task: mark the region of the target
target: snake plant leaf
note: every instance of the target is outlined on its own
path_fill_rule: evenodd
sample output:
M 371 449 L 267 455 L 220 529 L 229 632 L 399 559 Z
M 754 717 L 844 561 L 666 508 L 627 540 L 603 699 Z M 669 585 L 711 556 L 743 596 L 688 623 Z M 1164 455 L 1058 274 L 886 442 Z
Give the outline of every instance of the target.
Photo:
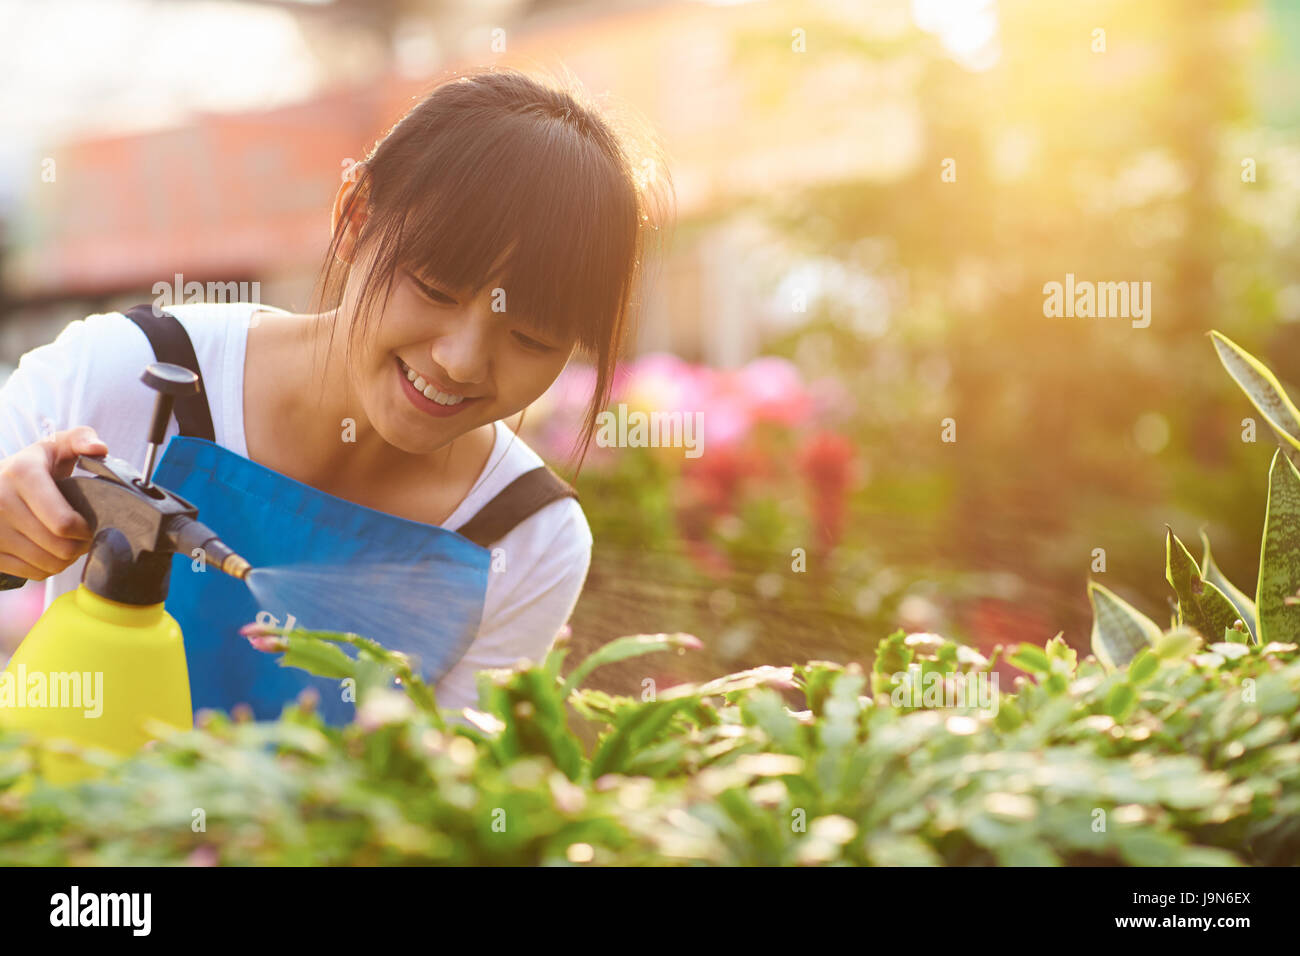
M 1211 331 L 1210 334 L 1220 360 L 1230 375 L 1264 417 L 1278 437 L 1281 444 L 1290 449 L 1288 455 L 1300 450 L 1300 412 L 1290 399 L 1274 374 L 1258 359 L 1217 331 Z
M 1256 597 L 1257 613 L 1257 638 L 1260 643 L 1296 641 L 1300 636 L 1300 604 L 1289 604 L 1286 599 L 1295 596 L 1300 586 L 1300 474 L 1280 449 L 1275 454 L 1270 468 L 1268 499 L 1261 549 L 1260 568 Z
M 1239 618 L 1244 622 L 1252 640 L 1257 642 L 1256 627 L 1256 606 L 1254 601 L 1232 584 L 1214 561 L 1211 552 L 1209 539 L 1204 530 L 1200 530 L 1200 535 L 1203 546 L 1203 555 L 1200 568 L 1202 578 L 1216 587 L 1228 598 L 1237 609 Z
M 1112 669 L 1125 667 L 1140 650 L 1153 644 L 1163 633 L 1156 623 L 1102 585 L 1090 581 L 1088 586 L 1089 599 L 1093 609 L 1093 624 L 1091 638 L 1091 649 L 1103 666 Z
M 1231 629 L 1239 616 L 1239 611 L 1223 592 L 1214 585 L 1204 580 L 1194 559 L 1177 536 L 1167 527 L 1167 553 L 1166 578 L 1178 596 L 1179 624 L 1195 628 L 1209 641 L 1215 640 L 1227 629 Z

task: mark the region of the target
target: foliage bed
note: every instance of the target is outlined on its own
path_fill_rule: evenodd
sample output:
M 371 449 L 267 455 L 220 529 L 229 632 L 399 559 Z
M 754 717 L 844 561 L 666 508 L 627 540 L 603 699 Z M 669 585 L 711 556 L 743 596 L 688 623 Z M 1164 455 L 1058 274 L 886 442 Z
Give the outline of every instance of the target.
M 896 632 L 878 644 L 871 668 L 820 661 L 754 668 L 713 680 L 658 689 L 648 680 L 639 700 L 586 686 L 595 669 L 647 655 L 700 649 L 701 641 L 687 634 L 649 634 L 614 640 L 565 673 L 568 650 L 562 640 L 541 663 L 479 674 L 479 707 L 457 715 L 441 711 L 410 660 L 360 636 L 249 626 L 248 638 L 289 665 L 352 683 L 359 699 L 357 721 L 343 729 L 326 727 L 305 698 L 272 723 L 209 714 L 193 731 L 168 735 L 128 760 L 103 762 L 101 776 L 74 786 L 53 787 L 36 774 L 36 742 L 0 736 L 0 864 L 494 864 L 1219 865 L 1300 863 L 1300 470 L 1300 412 L 1265 365 L 1217 334 L 1218 357 L 1276 435 L 1254 598 L 1227 581 L 1205 544 L 1199 563 L 1170 528 L 1166 536 L 1166 578 L 1178 600 L 1166 629 L 1105 586 L 1090 582 L 1093 654 L 1083 658 L 1062 639 L 1010 645 L 1005 663 L 933 634 Z M 1007 664 L 1021 675 L 1009 689 L 994 682 Z
M 287 660 L 304 653 L 357 673 L 364 691 L 357 722 L 340 730 L 324 726 L 304 700 L 267 724 L 214 717 L 74 787 L 13 787 L 30 763 L 30 748 L 11 738 L 0 744 L 0 864 L 903 864 L 1279 864 L 1300 860 L 1300 661 L 1295 644 L 1211 644 L 1186 627 L 1174 627 L 1127 669 L 1107 671 L 1092 657 L 1080 663 L 1062 641 L 1019 646 L 1010 659 L 1027 677 L 993 709 L 909 707 L 897 675 L 990 675 L 990 662 L 934 635 L 893 635 L 880 644 L 874 671 L 822 662 L 755 669 L 705 684 L 674 687 L 645 702 L 580 688 L 560 674 L 563 646 L 536 667 L 482 674 L 481 705 L 470 725 L 446 721 L 417 682 L 405 681 L 402 692 L 383 685 L 387 652 L 363 650 L 350 666 L 329 654 L 331 637 L 298 632 L 282 638 Z M 691 646 L 685 635 L 646 635 L 613 642 L 584 664 L 592 666 L 626 655 Z M 594 751 L 585 752 L 573 725 L 588 720 L 604 730 Z

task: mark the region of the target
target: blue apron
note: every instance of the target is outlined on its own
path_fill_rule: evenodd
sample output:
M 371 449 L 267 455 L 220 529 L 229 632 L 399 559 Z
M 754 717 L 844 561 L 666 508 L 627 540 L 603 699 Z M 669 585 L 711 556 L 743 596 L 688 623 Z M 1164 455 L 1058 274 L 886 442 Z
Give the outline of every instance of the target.
M 341 568 L 391 564 L 420 569 L 421 584 L 449 596 L 435 620 L 411 620 L 408 626 L 385 622 L 383 635 L 371 633 L 363 602 L 351 610 L 332 601 L 326 620 L 314 618 L 312 608 L 262 609 L 245 583 L 215 570 L 195 571 L 191 555 L 174 556 L 165 606 L 182 628 L 194 709 L 228 709 L 245 702 L 258 720 L 274 719 L 305 688 L 314 687 L 320 695 L 319 711 L 327 723 L 339 726 L 354 717 L 355 707 L 340 681 L 278 665 L 279 656 L 255 650 L 238 631 L 265 609 L 286 626 L 285 613 L 294 614 L 293 627 L 358 633 L 418 659 L 420 673 L 432 686 L 463 657 L 481 625 L 491 554 L 489 546 L 543 506 L 564 497 L 578 498 L 575 490 L 543 464 L 519 475 L 455 532 L 391 515 L 320 491 L 218 445 L 196 355 L 184 326 L 171 314 L 144 303 L 122 312 L 145 333 L 159 361 L 181 365 L 200 376 L 200 392 L 176 398 L 174 409 L 180 433 L 170 439 L 151 478 L 197 507 L 199 519 L 256 568 L 311 564 Z M 407 578 L 393 586 L 410 586 Z
M 363 607 L 352 612 L 333 610 L 328 619 L 313 620 L 311 606 L 290 609 L 299 628 L 355 632 L 417 657 L 424 679 L 435 684 L 462 658 L 480 625 L 490 563 L 489 550 L 445 528 L 408 520 L 330 495 L 198 437 L 172 436 L 154 472 L 154 481 L 198 507 L 199 519 L 256 568 L 307 563 L 340 566 L 376 563 L 426 564 L 429 584 L 457 597 L 436 620 L 412 620 L 409 633 L 370 634 Z M 245 583 L 211 568 L 196 573 L 191 555 L 175 555 L 165 607 L 182 626 L 194 708 L 228 709 L 246 702 L 258 720 L 274 719 L 306 687 L 315 687 L 320 697 L 319 711 L 328 724 L 339 725 L 353 719 L 354 706 L 340 681 L 278 664 L 279 656 L 255 650 L 238 630 L 256 619 L 261 608 Z M 283 609 L 269 609 L 285 625 Z

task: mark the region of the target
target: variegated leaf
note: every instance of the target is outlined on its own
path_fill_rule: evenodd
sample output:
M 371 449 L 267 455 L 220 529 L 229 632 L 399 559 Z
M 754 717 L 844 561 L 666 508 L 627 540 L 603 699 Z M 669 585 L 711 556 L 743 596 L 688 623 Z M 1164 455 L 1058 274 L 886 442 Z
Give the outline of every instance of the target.
M 1225 630 L 1231 628 L 1240 615 L 1237 608 L 1222 591 L 1202 577 L 1198 566 L 1179 538 L 1168 528 L 1166 577 L 1178 596 L 1179 624 L 1196 628 L 1209 642 L 1220 638 Z
M 1089 581 L 1088 593 L 1094 616 L 1091 638 L 1092 651 L 1103 665 L 1112 669 L 1125 667 L 1141 649 L 1152 645 L 1162 632 L 1156 623 L 1102 585 Z
M 1300 411 L 1291 401 L 1277 378 L 1263 363 L 1219 332 L 1213 330 L 1210 335 L 1222 364 L 1249 399 L 1261 413 L 1288 451 L 1289 456 L 1300 450 Z
M 1295 641 L 1300 638 L 1300 604 L 1288 604 L 1287 598 L 1294 597 L 1300 587 L 1300 474 L 1279 448 L 1275 454 L 1270 468 L 1268 500 L 1261 550 L 1260 569 L 1256 599 L 1258 624 L 1257 637 L 1260 643 Z
M 1237 609 L 1239 618 L 1243 621 L 1253 639 L 1257 640 L 1256 607 L 1254 600 L 1239 589 L 1230 581 L 1217 565 L 1212 556 L 1209 539 L 1203 530 L 1199 533 L 1203 544 L 1203 555 L 1200 567 L 1202 577 L 1221 591 Z

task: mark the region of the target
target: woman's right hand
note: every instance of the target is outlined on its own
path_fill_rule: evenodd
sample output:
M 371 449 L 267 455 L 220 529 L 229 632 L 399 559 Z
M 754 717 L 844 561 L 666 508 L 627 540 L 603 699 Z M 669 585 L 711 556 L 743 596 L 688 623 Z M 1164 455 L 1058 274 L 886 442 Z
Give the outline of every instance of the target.
M 65 569 L 89 550 L 92 538 L 88 522 L 65 500 L 54 480 L 70 476 L 78 454 L 105 455 L 108 449 L 90 426 L 80 426 L 55 433 L 0 461 L 0 571 L 35 580 L 42 580 Z

